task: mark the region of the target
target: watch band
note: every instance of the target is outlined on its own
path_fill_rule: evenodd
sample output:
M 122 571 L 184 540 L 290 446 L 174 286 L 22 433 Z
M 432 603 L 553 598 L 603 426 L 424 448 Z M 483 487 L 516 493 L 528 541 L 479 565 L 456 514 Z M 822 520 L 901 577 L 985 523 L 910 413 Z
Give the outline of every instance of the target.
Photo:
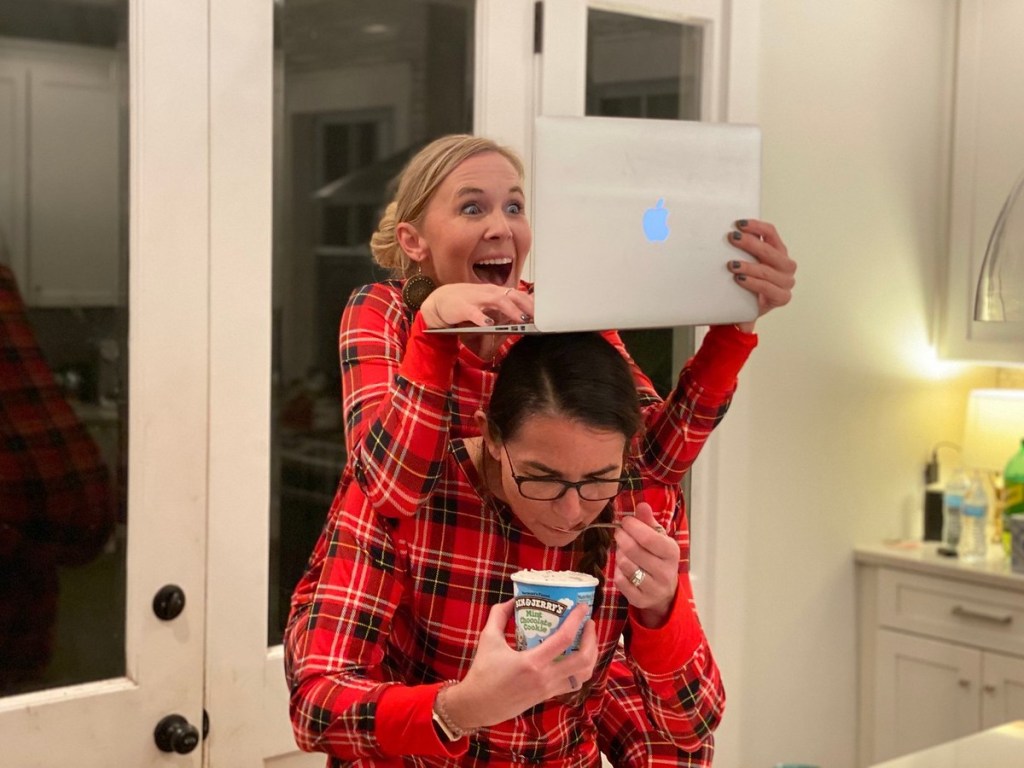
M 448 725 L 440 714 L 435 708 L 432 713 L 432 719 L 435 727 L 435 731 L 440 739 L 452 742 L 457 741 L 461 736 L 454 732 Z
M 447 712 L 442 696 L 445 690 L 457 682 L 456 680 L 447 680 L 439 687 L 433 703 L 432 714 L 432 719 L 435 726 L 435 731 L 440 731 L 439 738 L 443 737 L 452 742 L 472 733 L 477 729 L 463 729 L 453 724 Z

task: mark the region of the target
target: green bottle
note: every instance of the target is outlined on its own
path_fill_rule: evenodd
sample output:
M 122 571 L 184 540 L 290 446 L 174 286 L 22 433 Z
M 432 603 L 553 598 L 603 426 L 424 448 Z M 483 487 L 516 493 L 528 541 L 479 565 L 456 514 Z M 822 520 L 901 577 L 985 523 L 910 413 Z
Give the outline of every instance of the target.
M 1024 439 L 1022 439 L 1020 449 L 1008 462 L 1004 471 L 1004 499 L 1002 535 L 1003 544 L 1005 552 L 1008 557 L 1011 551 L 1010 535 L 1008 521 L 1009 517 L 1017 515 L 1024 515 Z

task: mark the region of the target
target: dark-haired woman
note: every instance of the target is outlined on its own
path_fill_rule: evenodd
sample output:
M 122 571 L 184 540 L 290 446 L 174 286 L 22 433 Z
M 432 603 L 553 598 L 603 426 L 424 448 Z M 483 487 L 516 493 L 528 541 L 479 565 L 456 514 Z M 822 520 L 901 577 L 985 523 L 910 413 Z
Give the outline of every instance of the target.
M 299 746 L 331 755 L 330 765 L 503 765 L 599 766 L 600 758 L 595 721 L 604 703 L 609 666 L 623 636 L 626 658 L 638 680 L 647 729 L 689 755 L 689 765 L 710 765 L 711 734 L 720 720 L 724 699 L 720 677 L 694 609 L 687 571 L 688 538 L 677 487 L 640 478 L 627 481 L 629 446 L 642 421 L 632 376 L 621 355 L 597 333 L 528 337 L 513 345 L 498 375 L 487 416 L 476 414 L 482 437 L 453 440 L 425 505 L 414 517 L 379 517 L 357 483 L 340 490 L 316 555 L 296 593 L 285 639 L 293 725 Z M 599 577 L 598 597 L 578 651 L 562 658 L 584 617 L 576 613 L 548 640 L 528 652 L 512 650 L 511 574 L 523 568 L 585 571 Z M 619 529 L 585 528 L 591 522 L 620 520 Z

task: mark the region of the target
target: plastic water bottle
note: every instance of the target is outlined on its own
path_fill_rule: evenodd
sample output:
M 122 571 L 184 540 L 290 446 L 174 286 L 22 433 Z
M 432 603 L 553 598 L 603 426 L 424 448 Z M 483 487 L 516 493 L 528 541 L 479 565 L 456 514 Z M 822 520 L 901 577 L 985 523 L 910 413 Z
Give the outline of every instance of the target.
M 958 555 L 963 562 L 976 563 L 985 560 L 987 555 L 987 524 L 988 498 L 985 486 L 980 475 L 975 472 L 964 500 L 961 515 L 961 531 Z
M 1011 516 L 1024 515 L 1024 439 L 1022 439 L 1020 450 L 1010 459 L 1005 468 L 1004 473 L 1005 489 L 1002 528 L 1002 540 L 1005 553 L 1008 557 L 1011 552 L 1011 546 L 1008 520 Z
M 942 539 L 944 547 L 952 553 L 956 552 L 959 545 L 961 533 L 961 514 L 964 498 L 970 485 L 968 477 L 962 467 L 957 467 L 947 481 L 943 491 L 943 528 Z

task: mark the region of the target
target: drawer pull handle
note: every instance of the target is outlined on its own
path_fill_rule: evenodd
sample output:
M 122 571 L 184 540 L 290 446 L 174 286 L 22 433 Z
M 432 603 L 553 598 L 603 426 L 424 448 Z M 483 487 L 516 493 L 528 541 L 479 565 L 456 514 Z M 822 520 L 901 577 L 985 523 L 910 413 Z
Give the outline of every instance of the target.
M 952 614 L 958 617 L 981 620 L 1001 625 L 1008 625 L 1012 623 L 1014 617 L 1010 614 L 995 615 L 966 608 L 960 605 L 952 607 Z

